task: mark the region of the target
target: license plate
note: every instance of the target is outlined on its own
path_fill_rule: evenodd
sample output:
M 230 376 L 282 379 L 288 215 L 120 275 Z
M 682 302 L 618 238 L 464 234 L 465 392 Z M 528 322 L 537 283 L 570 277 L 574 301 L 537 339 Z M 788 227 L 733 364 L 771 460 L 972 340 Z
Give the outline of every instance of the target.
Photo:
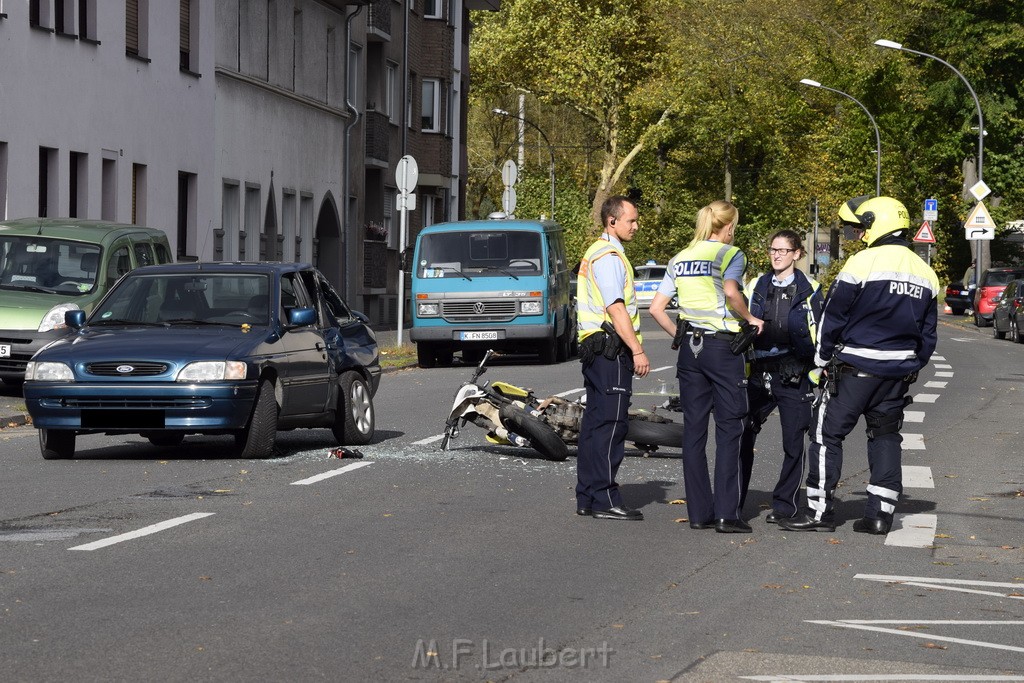
M 0 345 L 0 358 L 10 357 L 11 353 L 11 345 Z
M 487 341 L 498 340 L 498 331 L 468 331 L 460 333 L 460 340 L 465 341 Z

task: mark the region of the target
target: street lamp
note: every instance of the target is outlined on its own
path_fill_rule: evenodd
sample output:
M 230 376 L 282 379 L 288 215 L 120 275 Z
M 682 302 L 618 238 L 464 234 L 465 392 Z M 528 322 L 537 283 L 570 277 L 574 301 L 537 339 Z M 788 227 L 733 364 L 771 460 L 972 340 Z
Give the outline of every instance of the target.
M 843 91 L 822 85 L 820 82 L 805 78 L 799 83 L 812 87 L 824 89 L 841 95 L 851 100 L 859 106 L 865 113 L 871 122 L 874 129 L 876 140 L 876 196 L 881 196 L 880 187 L 881 163 L 881 159 L 880 136 L 877 124 L 873 116 L 863 104 L 855 98 Z
M 902 44 L 884 39 L 874 41 L 875 46 L 897 50 L 929 58 L 939 62 L 953 71 L 965 85 L 970 93 L 976 106 L 978 118 L 978 148 L 976 168 L 979 183 L 983 182 L 983 142 L 985 133 L 984 128 L 982 111 L 978 97 L 968 80 L 960 71 L 944 60 L 934 55 L 904 47 Z M 984 260 L 984 240 L 978 239 L 976 243 L 976 272 L 981 273 L 987 265 Z
M 556 188 L 555 165 L 555 156 L 554 149 L 547 136 L 544 132 L 538 125 L 522 116 L 516 116 L 505 110 L 498 108 L 493 108 L 492 113 L 501 116 L 516 119 L 534 128 L 542 137 L 548 148 L 550 156 L 549 171 L 551 220 L 555 220 L 555 196 Z

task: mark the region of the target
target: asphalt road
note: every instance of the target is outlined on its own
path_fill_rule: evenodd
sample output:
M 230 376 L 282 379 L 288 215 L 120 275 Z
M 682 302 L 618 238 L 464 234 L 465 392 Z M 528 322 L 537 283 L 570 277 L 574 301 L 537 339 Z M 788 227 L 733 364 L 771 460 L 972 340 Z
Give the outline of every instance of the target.
M 264 462 L 224 459 L 225 439 L 189 438 L 181 448 L 158 449 L 139 437 L 82 436 L 73 461 L 42 461 L 32 427 L 0 429 L 4 477 L 0 505 L 0 670 L 9 681 L 490 680 L 535 681 L 1024 680 L 1024 485 L 1020 441 L 1024 346 L 991 339 L 990 331 L 943 324 L 937 358 L 918 380 L 905 432 L 906 489 L 896 530 L 887 539 L 852 533 L 852 520 L 860 516 L 867 473 L 863 430 L 848 438 L 839 516 L 846 521 L 833 533 L 790 534 L 762 523 L 781 458 L 777 418 L 770 419 L 762 433 L 747 508 L 755 533 L 735 536 L 690 530 L 684 519 L 682 472 L 678 449 L 664 449 L 651 458 L 630 450 L 619 476 L 626 500 L 647 515 L 642 523 L 595 520 L 574 515 L 574 459 L 552 464 L 523 449 L 489 445 L 471 424 L 447 453 L 436 449 L 450 401 L 469 368 L 411 369 L 385 375 L 376 400 L 378 436 L 357 461 L 330 458 L 330 431 L 310 430 L 278 434 L 284 456 Z M 577 362 L 546 367 L 516 360 L 492 366 L 486 376 L 532 387 L 544 395 L 582 388 Z M 669 340 L 644 318 L 655 373 L 634 385 L 641 394 L 675 389 Z M 651 394 L 634 402 L 649 408 L 663 399 Z

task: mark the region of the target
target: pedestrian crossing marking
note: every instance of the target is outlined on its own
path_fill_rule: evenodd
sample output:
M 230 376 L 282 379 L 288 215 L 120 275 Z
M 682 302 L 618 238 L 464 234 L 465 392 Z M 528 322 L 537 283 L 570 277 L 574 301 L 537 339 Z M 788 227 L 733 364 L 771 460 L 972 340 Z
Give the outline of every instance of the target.
M 923 422 L 925 417 L 925 412 L 921 411 L 904 411 L 904 422 L 919 423 Z
M 937 515 L 933 514 L 915 513 L 917 514 L 898 514 L 894 516 L 892 528 L 884 541 L 886 546 L 925 548 L 931 547 L 934 543 L 935 531 L 937 527 Z
M 935 488 L 934 481 L 931 468 L 927 466 L 911 466 L 903 465 L 902 470 L 903 488 Z
M 932 388 L 937 389 L 946 388 L 948 382 L 944 381 L 929 381 L 924 384 L 924 388 Z
M 905 450 L 925 450 L 926 448 L 924 441 L 924 435 L 915 433 L 902 433 L 903 439 L 902 448 Z
M 950 378 L 954 376 L 953 372 L 946 371 L 942 371 L 940 372 L 936 372 L 934 376 L 939 377 Z
M 938 394 L 922 393 L 913 396 L 913 403 L 935 403 L 939 396 Z

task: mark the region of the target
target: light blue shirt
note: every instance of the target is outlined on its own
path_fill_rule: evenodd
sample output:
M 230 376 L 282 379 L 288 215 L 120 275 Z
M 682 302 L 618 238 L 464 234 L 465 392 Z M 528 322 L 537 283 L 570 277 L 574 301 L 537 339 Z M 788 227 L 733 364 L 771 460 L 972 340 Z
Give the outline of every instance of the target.
M 602 257 L 592 264 L 591 269 L 593 276 L 606 308 L 617 300 L 624 300 L 624 286 L 626 279 L 625 267 L 621 258 Z M 601 235 L 600 239 L 604 239 L 620 250 L 624 249 L 621 242 L 616 238 L 606 232 Z

